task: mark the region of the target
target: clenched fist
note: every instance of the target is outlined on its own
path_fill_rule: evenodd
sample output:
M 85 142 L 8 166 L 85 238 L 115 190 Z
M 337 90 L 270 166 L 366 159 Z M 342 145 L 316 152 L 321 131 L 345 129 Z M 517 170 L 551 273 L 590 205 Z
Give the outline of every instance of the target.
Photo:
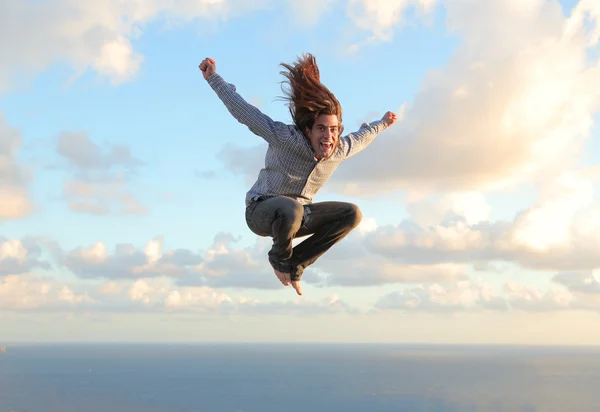
M 201 63 L 198 68 L 202 71 L 204 79 L 207 80 L 209 76 L 216 72 L 216 63 L 214 59 L 210 58 L 205 58 Z
M 386 123 L 388 127 L 397 122 L 398 120 L 396 114 L 390 111 L 388 111 L 382 118 L 382 120 Z

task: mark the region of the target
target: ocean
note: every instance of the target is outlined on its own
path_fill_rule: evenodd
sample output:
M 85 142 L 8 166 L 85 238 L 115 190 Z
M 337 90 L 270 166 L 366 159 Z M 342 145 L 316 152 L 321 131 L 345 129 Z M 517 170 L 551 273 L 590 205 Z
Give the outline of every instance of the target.
M 7 345 L 6 353 L 0 353 L 0 412 L 258 412 L 281 411 L 294 412 L 483 411 L 515 411 L 572 412 L 600 410 L 600 348 L 556 347 L 406 345 L 385 344 L 279 344 L 103 344 Z

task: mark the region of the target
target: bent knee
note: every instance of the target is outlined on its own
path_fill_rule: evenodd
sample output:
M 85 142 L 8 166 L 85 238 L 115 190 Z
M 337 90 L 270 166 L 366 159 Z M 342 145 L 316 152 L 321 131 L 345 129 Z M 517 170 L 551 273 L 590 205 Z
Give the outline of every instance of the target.
M 304 214 L 304 206 L 297 201 L 293 199 L 287 198 L 282 197 L 279 201 L 277 207 L 277 214 L 281 217 L 294 221 L 301 220 Z
M 352 226 L 354 228 L 358 226 L 362 220 L 362 213 L 360 209 L 357 205 L 353 204 L 349 204 L 349 209 L 348 218 L 349 222 Z

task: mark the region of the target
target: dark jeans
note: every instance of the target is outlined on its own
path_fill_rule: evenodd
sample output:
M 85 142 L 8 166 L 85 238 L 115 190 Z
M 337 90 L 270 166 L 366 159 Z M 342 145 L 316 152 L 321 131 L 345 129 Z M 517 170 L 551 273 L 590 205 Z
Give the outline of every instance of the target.
M 273 245 L 268 254 L 270 263 L 273 268 L 285 273 L 291 273 L 291 280 L 299 280 L 305 268 L 312 264 L 329 249 L 356 228 L 362 219 L 362 214 L 358 206 L 351 203 L 339 202 L 321 202 L 304 206 L 295 200 L 287 197 L 274 197 L 255 201 L 246 207 L 246 221 L 249 227 L 255 234 L 265 237 L 273 237 Z M 312 236 L 292 248 L 292 242 L 294 238 L 306 236 L 312 234 Z

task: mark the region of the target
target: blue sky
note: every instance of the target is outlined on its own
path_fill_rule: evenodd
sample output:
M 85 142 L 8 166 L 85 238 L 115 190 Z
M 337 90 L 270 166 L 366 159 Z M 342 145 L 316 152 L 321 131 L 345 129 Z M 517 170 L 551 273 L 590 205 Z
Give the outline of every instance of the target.
M 71 0 L 27 2 L 21 9 L 10 5 L 0 19 L 6 33 L 0 70 L 0 156 L 0 236 L 0 340 L 269 341 L 398 341 L 528 343 L 600 343 L 600 334 L 587 333 L 599 322 L 600 296 L 594 247 L 600 245 L 598 195 L 598 100 L 593 85 L 600 85 L 597 29 L 600 10 L 593 1 L 496 1 L 414 0 L 398 1 L 334 0 L 317 3 L 309 14 L 300 13 L 301 2 L 186 1 L 160 6 L 107 0 L 84 6 Z M 233 119 L 199 73 L 198 65 L 205 56 L 215 58 L 218 71 L 240 94 L 274 119 L 290 122 L 290 115 L 281 100 L 279 62 L 290 62 L 305 51 L 316 55 L 323 81 L 343 103 L 346 132 L 381 117 L 388 109 L 400 114 L 402 121 L 379 136 L 365 152 L 343 164 L 315 200 L 347 200 L 360 205 L 364 218 L 360 227 L 306 272 L 303 298 L 278 284 L 266 260 L 269 240 L 256 238 L 244 225 L 244 198 L 261 164 L 266 144 Z M 22 27 L 38 27 L 36 33 L 22 36 Z M 565 328 L 569 337 L 557 338 L 552 332 Z

